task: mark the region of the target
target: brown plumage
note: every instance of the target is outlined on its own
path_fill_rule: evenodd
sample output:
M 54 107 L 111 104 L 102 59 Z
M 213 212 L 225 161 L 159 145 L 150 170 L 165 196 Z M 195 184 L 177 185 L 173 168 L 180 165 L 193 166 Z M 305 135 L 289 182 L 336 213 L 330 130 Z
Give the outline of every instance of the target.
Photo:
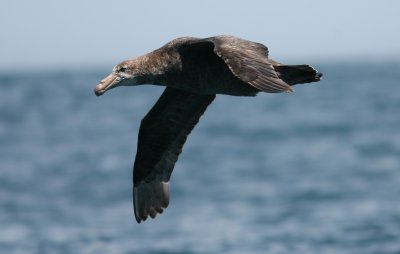
M 112 88 L 119 86 L 131 86 L 145 84 L 163 85 L 167 87 L 157 102 L 141 122 L 139 133 L 137 152 L 134 167 L 133 181 L 134 185 L 134 206 L 135 216 L 138 223 L 163 211 L 169 204 L 169 179 L 186 139 L 208 106 L 214 99 L 217 93 L 238 96 L 255 96 L 259 91 L 272 93 L 293 91 L 292 85 L 319 81 L 322 75 L 308 65 L 283 65 L 269 58 L 267 46 L 231 36 L 216 36 L 202 39 L 188 37 L 178 38 L 168 43 L 159 49 L 137 58 L 125 61 L 115 66 L 112 73 L 97 85 L 95 91 L 97 96 Z

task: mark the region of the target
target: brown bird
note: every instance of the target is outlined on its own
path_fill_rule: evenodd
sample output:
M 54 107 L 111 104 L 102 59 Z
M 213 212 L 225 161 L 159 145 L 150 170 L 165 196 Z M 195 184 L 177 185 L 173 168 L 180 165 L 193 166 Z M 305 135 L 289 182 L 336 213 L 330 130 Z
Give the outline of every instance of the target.
M 147 115 L 143 118 L 139 131 L 137 151 L 133 169 L 133 181 L 134 207 L 135 217 L 138 223 L 163 212 L 169 203 L 169 180 L 175 164 L 187 137 L 217 94 L 223 94 L 237 96 L 254 96 L 260 92 L 274 93 L 283 92 L 293 92 L 292 86 L 296 84 L 307 83 L 319 81 L 322 75 L 309 65 L 284 65 L 268 58 L 268 48 L 262 44 L 231 36 L 217 36 L 202 39 L 190 37 L 177 38 L 157 50 L 131 60 L 124 61 L 114 67 L 111 74 L 101 81 L 95 88 L 95 93 L 98 97 L 108 90 L 120 86 L 134 86 L 144 84 L 167 86 L 159 99 Z

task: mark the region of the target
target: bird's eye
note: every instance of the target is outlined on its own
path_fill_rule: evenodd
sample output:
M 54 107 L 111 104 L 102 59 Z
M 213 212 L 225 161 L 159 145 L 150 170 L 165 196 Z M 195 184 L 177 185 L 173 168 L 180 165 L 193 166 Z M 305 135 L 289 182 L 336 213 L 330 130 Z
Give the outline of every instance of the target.
M 119 72 L 125 72 L 126 70 L 126 68 L 125 67 L 121 67 L 119 70 Z

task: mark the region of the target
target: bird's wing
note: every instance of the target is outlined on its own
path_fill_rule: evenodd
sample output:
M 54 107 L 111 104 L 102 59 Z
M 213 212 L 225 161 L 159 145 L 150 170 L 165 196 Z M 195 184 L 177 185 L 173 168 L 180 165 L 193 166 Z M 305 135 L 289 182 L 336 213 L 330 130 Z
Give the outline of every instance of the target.
M 175 164 L 185 142 L 187 137 L 197 123 L 208 106 L 214 99 L 216 95 L 201 95 L 190 93 L 185 91 L 167 87 L 159 99 L 147 115 L 142 120 L 139 132 L 137 152 L 134 167 L 134 174 L 133 178 L 134 186 L 134 206 L 135 216 L 138 223 L 147 219 L 148 216 L 154 218 L 157 213 L 162 213 L 163 209 L 167 207 L 169 202 L 169 180 Z
M 218 36 L 209 38 L 214 44 L 214 51 L 228 66 L 234 75 L 245 82 L 264 92 L 277 92 L 292 91 L 292 87 L 279 78 L 276 72 L 268 58 L 268 49 L 264 45 L 234 37 L 228 36 Z
M 207 43 L 212 43 L 214 53 L 220 57 L 227 65 L 231 71 L 237 78 L 262 91 L 271 93 L 282 92 L 289 92 L 294 90 L 279 77 L 272 64 L 277 63 L 268 58 L 268 48 L 262 44 L 246 40 L 232 36 L 216 36 L 203 39 L 194 39 L 186 41 L 185 45 L 186 47 L 190 46 L 195 47 Z

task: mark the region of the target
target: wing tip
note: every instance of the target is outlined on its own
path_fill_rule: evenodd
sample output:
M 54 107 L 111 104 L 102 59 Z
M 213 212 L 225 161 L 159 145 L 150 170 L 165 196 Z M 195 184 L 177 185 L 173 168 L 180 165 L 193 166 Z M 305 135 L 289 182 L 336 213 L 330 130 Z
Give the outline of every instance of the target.
M 135 219 L 139 225 L 142 221 L 146 221 L 149 216 L 153 219 L 159 214 L 163 213 L 164 209 L 168 207 L 169 203 L 169 182 L 165 182 L 156 180 L 149 182 L 142 182 L 135 186 L 133 191 L 134 193 L 134 209 Z

